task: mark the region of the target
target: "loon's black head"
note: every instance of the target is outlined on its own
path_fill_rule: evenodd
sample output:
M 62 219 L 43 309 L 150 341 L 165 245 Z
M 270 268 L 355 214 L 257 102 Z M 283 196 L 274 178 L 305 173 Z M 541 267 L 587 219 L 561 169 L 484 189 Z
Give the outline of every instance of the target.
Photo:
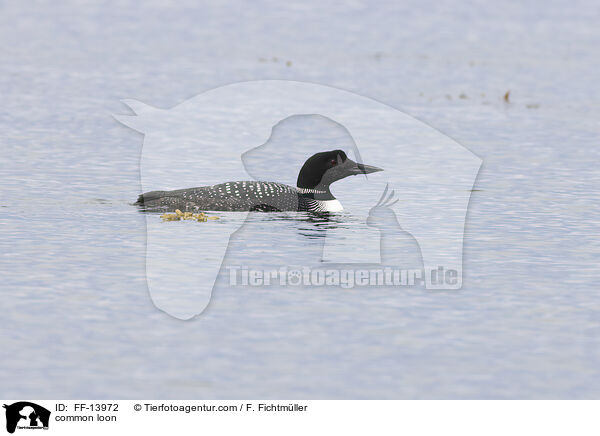
M 383 169 L 376 167 L 357 163 L 348 158 L 344 151 L 340 150 L 334 150 L 315 154 L 306 161 L 300 171 L 297 181 L 297 187 L 300 188 L 314 189 L 318 187 L 328 188 L 331 183 L 351 175 L 367 174 L 379 171 L 383 171 Z

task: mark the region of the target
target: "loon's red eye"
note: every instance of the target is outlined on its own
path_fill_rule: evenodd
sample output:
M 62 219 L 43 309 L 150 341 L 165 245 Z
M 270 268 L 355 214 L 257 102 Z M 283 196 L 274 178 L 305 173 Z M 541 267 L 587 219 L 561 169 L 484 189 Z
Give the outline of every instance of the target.
M 333 166 L 337 165 L 337 160 L 333 159 L 331 159 L 330 162 L 331 166 Z

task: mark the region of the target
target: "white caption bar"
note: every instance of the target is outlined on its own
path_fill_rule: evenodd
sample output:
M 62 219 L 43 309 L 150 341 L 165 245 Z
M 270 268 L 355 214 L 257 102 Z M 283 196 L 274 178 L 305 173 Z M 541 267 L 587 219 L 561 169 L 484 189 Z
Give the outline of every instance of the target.
M 233 434 L 288 435 L 300 435 L 313 434 L 317 428 L 319 434 L 325 434 L 430 435 L 528 435 L 536 434 L 553 435 L 575 434 L 579 436 L 600 435 L 600 422 L 597 418 L 600 407 L 600 401 L 336 401 L 294 400 L 286 401 L 240 400 L 207 401 L 201 400 L 180 401 L 167 400 L 107 401 L 89 400 L 5 400 L 2 419 L 3 431 L 13 426 L 14 434 L 21 436 L 37 435 L 30 430 L 46 428 L 45 436 L 62 435 L 191 434 L 229 435 Z

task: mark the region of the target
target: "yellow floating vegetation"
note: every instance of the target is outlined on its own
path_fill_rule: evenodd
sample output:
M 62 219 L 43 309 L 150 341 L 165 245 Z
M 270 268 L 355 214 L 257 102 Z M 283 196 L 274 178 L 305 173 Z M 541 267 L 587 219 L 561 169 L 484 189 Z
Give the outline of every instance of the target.
M 212 216 L 208 216 L 202 212 L 198 213 L 188 212 L 183 212 L 177 208 L 174 213 L 166 213 L 160 216 L 164 221 L 172 221 L 189 220 L 193 220 L 201 222 L 205 222 L 209 220 L 216 220 L 220 217 Z

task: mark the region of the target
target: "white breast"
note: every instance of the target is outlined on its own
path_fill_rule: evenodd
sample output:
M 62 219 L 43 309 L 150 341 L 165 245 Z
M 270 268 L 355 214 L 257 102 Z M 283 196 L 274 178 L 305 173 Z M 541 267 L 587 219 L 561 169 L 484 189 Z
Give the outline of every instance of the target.
M 343 207 L 341 203 L 336 199 L 332 199 L 334 200 L 317 200 L 318 206 L 317 205 L 317 210 L 323 212 L 338 212 L 343 211 Z

